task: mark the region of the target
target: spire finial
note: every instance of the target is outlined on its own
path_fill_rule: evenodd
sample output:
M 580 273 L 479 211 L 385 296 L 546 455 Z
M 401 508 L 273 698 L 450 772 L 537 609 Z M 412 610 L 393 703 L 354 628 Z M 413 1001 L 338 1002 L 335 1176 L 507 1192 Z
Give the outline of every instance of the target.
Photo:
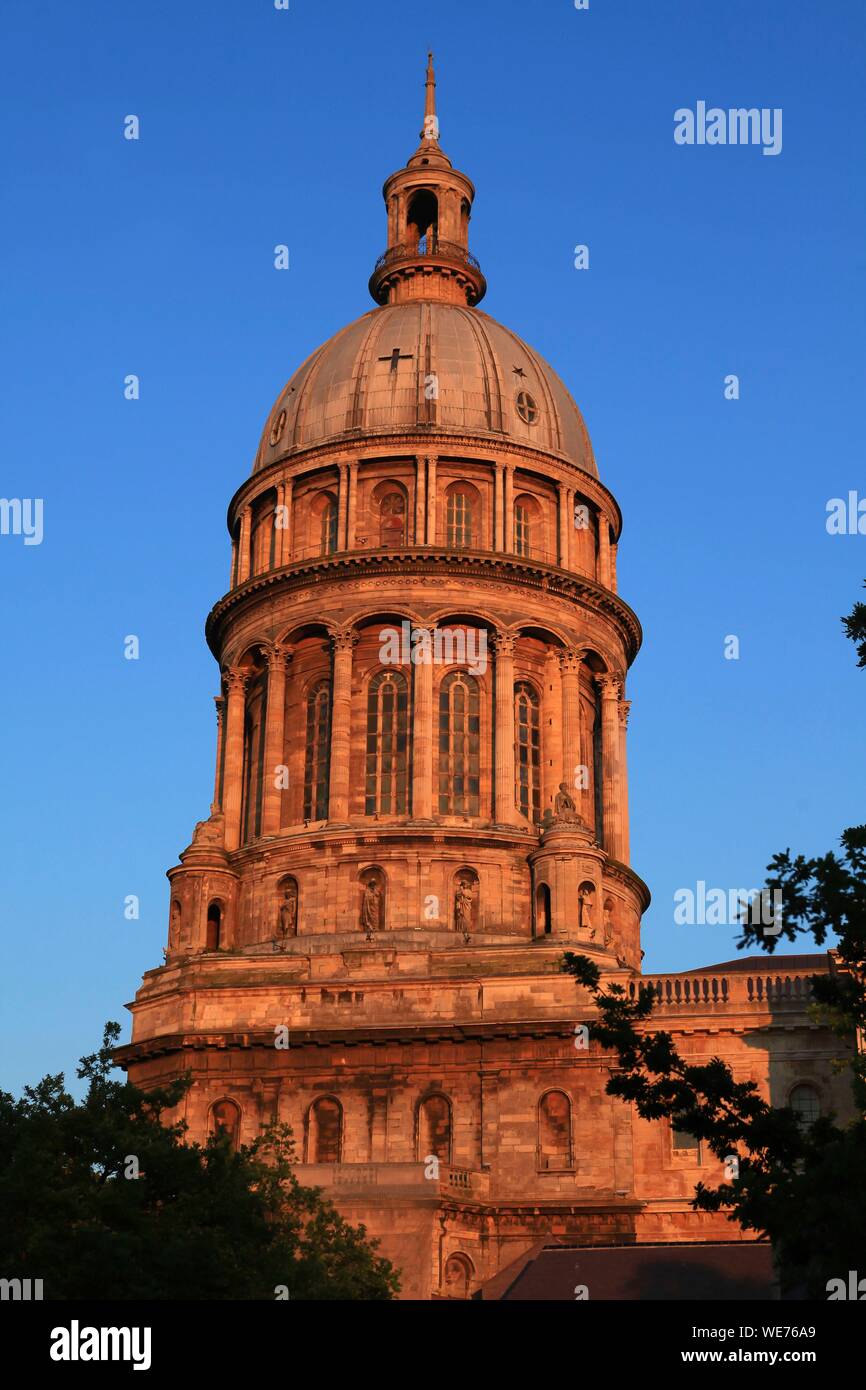
M 433 53 L 429 50 L 426 80 L 424 125 L 421 134 L 422 139 L 438 144 L 439 130 L 439 125 L 436 113 L 435 78 L 433 63 Z

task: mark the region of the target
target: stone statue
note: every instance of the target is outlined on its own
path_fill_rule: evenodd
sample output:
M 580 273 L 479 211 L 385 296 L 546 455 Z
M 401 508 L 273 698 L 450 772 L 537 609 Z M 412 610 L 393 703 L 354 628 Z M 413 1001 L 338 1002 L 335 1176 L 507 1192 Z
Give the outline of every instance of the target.
M 455 928 L 465 934 L 471 932 L 474 903 L 471 883 L 465 879 L 460 879 L 455 895 Z
M 283 898 L 278 909 L 278 936 L 284 939 L 295 936 L 297 932 L 297 897 L 295 888 L 291 883 L 284 887 Z
M 609 948 L 613 938 L 612 909 L 610 905 L 606 903 L 603 910 L 603 940 L 605 948 Z
M 554 803 L 554 819 L 562 821 L 573 822 L 579 820 L 575 802 L 570 793 L 566 782 L 561 782 Z
M 172 901 L 170 916 L 169 939 L 168 947 L 171 952 L 178 951 L 181 941 L 181 935 L 182 917 L 180 904 L 176 899 Z
M 579 891 L 579 931 L 581 935 L 587 933 L 591 941 L 596 939 L 596 929 L 593 918 L 594 912 L 595 888 L 588 882 L 581 885 Z
M 365 883 L 360 915 L 360 925 L 369 934 L 381 928 L 382 905 L 382 891 L 375 879 L 371 878 Z

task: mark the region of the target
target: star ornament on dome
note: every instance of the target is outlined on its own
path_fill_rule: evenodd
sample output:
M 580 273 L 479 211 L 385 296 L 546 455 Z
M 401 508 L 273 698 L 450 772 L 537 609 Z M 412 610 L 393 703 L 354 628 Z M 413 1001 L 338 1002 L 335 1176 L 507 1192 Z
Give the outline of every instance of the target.
M 514 366 L 513 371 L 518 377 L 523 378 L 527 375 L 524 370 L 521 366 Z

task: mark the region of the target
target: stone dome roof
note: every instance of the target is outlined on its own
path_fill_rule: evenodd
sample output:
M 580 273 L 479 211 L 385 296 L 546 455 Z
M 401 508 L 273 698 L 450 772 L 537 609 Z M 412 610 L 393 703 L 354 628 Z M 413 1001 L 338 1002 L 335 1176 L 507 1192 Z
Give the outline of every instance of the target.
M 331 441 L 420 430 L 436 435 L 452 433 L 499 437 L 563 456 L 591 475 L 598 476 L 589 435 L 578 407 L 554 370 L 518 336 L 478 309 L 445 302 L 419 300 L 376 307 L 334 335 L 302 364 L 280 394 L 269 417 L 255 460 L 254 473 L 285 454 Z M 432 400 L 428 379 L 435 372 L 439 397 Z

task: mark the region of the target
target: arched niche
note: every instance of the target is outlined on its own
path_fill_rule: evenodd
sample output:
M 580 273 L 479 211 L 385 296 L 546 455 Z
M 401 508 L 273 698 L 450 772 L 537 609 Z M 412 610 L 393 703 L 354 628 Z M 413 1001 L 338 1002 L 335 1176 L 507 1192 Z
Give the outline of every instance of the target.
M 464 865 L 452 877 L 453 927 L 455 931 L 469 934 L 476 930 L 480 921 L 480 883 L 478 874 L 474 868 Z
M 299 890 L 297 879 L 292 875 L 285 875 L 277 884 L 277 902 L 275 932 L 277 941 L 286 942 L 298 934 Z
M 443 1290 L 446 1297 L 461 1299 L 468 1299 L 474 1274 L 474 1267 L 470 1259 L 460 1251 L 449 1255 L 446 1260 L 443 1275 Z
M 341 1104 L 333 1095 L 318 1096 L 311 1104 L 307 1112 L 306 1125 L 305 1162 L 315 1164 L 335 1164 L 341 1162 L 343 1137 L 343 1112 Z
M 441 1162 L 450 1163 L 452 1150 L 452 1108 L 448 1097 L 440 1092 L 434 1092 L 420 1099 L 416 1108 L 416 1153 L 419 1161 L 423 1162 L 433 1156 Z
M 208 1118 L 208 1135 L 227 1138 L 232 1151 L 236 1151 L 240 1142 L 241 1112 L 239 1105 L 232 1098 L 224 1097 L 210 1104 Z
M 369 936 L 384 929 L 386 918 L 387 877 L 383 869 L 376 864 L 363 869 L 359 875 L 359 905 L 358 926 Z

